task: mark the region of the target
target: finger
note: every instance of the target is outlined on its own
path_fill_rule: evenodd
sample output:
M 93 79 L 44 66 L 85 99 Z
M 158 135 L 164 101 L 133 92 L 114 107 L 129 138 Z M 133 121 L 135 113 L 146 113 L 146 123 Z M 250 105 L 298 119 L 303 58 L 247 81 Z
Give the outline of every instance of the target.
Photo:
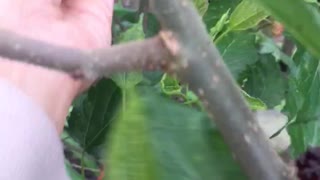
M 17 28 L 17 24 L 21 24 L 21 22 L 24 22 L 30 20 L 30 17 L 39 12 L 44 16 L 46 16 L 43 14 L 55 14 L 60 6 L 62 1 L 63 0 L 28 0 L 30 1 L 22 0 L 0 0 L 0 22 L 1 28 L 7 28 L 12 30 Z

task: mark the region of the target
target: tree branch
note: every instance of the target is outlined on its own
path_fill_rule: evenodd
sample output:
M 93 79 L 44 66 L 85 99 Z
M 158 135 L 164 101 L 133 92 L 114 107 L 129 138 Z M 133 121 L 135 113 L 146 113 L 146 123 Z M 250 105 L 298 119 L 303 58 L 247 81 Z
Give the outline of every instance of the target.
M 253 116 L 252 112 L 248 108 L 235 82 L 232 78 L 230 73 L 226 67 L 218 51 L 208 36 L 204 25 L 196 10 L 189 0 L 150 0 L 151 9 L 155 14 L 166 32 L 161 34 L 163 39 L 174 58 L 172 68 L 170 71 L 184 82 L 189 84 L 191 89 L 199 96 L 206 107 L 209 115 L 214 116 L 215 123 L 221 132 L 240 164 L 251 179 L 258 180 L 279 180 L 294 179 L 293 171 L 287 168 L 278 155 L 272 149 Z
M 295 179 L 291 172 L 271 148 L 253 116 L 246 105 L 238 88 L 222 60 L 220 55 L 208 36 L 200 17 L 189 0 L 150 0 L 150 6 L 160 21 L 164 29 L 159 36 L 142 41 L 128 43 L 123 45 L 116 45 L 110 48 L 87 51 L 52 45 L 27 38 L 0 29 L 0 55 L 4 57 L 67 72 L 75 77 L 94 79 L 100 76 L 107 76 L 116 72 L 123 72 L 143 69 L 148 70 L 163 68 L 168 72 L 176 75 L 184 82 L 188 83 L 193 91 L 197 93 L 211 116 L 215 116 L 215 122 L 243 168 L 252 179 L 273 180 Z
M 131 42 L 126 44 L 113 46 L 108 48 L 89 51 L 83 51 L 76 49 L 58 46 L 24 37 L 14 33 L 3 30 L 0 30 L 0 56 L 14 60 L 54 69 L 68 73 L 77 78 L 95 79 L 101 76 L 107 76 L 116 72 L 124 72 L 143 69 L 148 70 L 158 69 L 166 65 L 166 61 L 170 59 L 169 54 L 163 43 L 161 38 L 157 36 L 143 41 Z

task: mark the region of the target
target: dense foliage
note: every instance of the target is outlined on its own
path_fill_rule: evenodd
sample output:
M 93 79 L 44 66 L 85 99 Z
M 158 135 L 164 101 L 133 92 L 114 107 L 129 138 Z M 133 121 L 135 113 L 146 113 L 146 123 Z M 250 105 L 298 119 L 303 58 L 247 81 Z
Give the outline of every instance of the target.
M 195 94 L 189 90 L 187 85 L 180 83 L 177 79 L 159 71 L 150 72 L 136 72 L 116 74 L 108 79 L 102 79 L 94 86 L 75 100 L 70 112 L 62 138 L 65 145 L 66 165 L 73 180 L 84 179 L 96 179 L 104 175 L 106 179 L 134 179 L 145 180 L 154 179 L 176 180 L 183 179 L 187 180 L 204 179 L 246 179 L 223 140 L 220 134 L 207 116 L 200 102 Z M 288 116 L 289 121 L 287 126 L 292 142 L 289 150 L 293 159 L 303 153 L 310 146 L 316 146 L 320 144 L 319 132 L 320 92 L 319 60 L 306 44 L 309 39 L 296 39 L 278 22 L 265 10 L 258 5 L 249 0 L 194 0 L 195 4 L 207 27 L 208 33 L 218 48 L 224 60 L 233 76 L 237 81 L 252 110 L 275 109 L 281 111 Z M 113 44 L 118 44 L 150 37 L 159 32 L 160 26 L 155 17 L 149 12 L 141 12 L 136 8 L 124 7 L 120 1 L 114 6 L 113 33 Z M 318 13 L 318 2 L 310 0 L 303 2 L 308 8 Z M 303 16 L 294 19 L 298 23 L 308 24 L 308 19 Z M 309 36 L 318 38 L 318 33 Z M 285 9 L 290 7 L 278 5 Z

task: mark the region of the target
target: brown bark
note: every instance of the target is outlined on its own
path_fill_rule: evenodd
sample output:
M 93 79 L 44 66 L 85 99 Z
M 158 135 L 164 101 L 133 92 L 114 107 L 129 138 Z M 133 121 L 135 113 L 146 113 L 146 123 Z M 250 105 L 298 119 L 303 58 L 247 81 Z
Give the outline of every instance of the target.
M 8 31 L 0 30 L 0 56 L 14 60 L 54 69 L 66 72 L 77 78 L 95 79 L 100 76 L 107 76 L 116 72 L 122 72 L 145 69 L 148 70 L 158 69 L 162 66 L 166 66 L 166 62 L 169 58 L 169 54 L 160 37 L 158 36 L 142 41 L 131 42 L 121 45 L 117 45 L 103 49 L 99 49 L 90 51 L 84 51 L 76 49 L 53 45 L 17 35 Z
M 288 169 L 286 165 L 271 147 L 248 107 L 229 71 L 223 61 L 218 51 L 212 42 L 201 19 L 191 1 L 187 0 L 151 0 L 151 9 L 159 19 L 163 29 L 167 33 L 163 37 L 166 45 L 174 58 L 172 72 L 185 83 L 188 83 L 190 88 L 199 96 L 212 119 L 219 129 L 227 143 L 235 155 L 237 160 L 250 178 L 256 180 L 281 180 L 294 179 L 293 171 Z
M 142 41 L 133 42 L 104 49 L 85 51 L 53 45 L 22 37 L 16 34 L 0 30 L 0 55 L 4 57 L 66 72 L 78 78 L 94 79 L 100 76 L 107 76 L 113 73 L 145 69 L 150 70 L 161 68 L 170 73 L 175 75 L 184 82 L 189 84 L 191 88 L 201 99 L 211 117 L 221 132 L 240 164 L 251 179 L 276 180 L 294 179 L 292 173 L 282 161 L 278 155 L 272 150 L 251 112 L 248 108 L 236 84 L 225 65 L 218 51 L 208 36 L 206 29 L 200 17 L 189 0 L 149 0 L 150 8 L 160 20 L 163 30 L 158 36 Z

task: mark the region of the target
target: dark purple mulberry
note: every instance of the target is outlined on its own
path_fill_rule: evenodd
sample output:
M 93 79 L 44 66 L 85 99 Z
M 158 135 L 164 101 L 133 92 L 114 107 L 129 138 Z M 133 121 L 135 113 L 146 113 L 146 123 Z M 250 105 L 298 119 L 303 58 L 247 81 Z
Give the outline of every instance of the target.
M 298 173 L 297 175 L 300 180 L 320 180 L 320 147 L 311 147 L 313 148 L 308 148 L 308 150 L 304 153 L 300 155 L 296 161 L 296 168 L 297 166 Z

